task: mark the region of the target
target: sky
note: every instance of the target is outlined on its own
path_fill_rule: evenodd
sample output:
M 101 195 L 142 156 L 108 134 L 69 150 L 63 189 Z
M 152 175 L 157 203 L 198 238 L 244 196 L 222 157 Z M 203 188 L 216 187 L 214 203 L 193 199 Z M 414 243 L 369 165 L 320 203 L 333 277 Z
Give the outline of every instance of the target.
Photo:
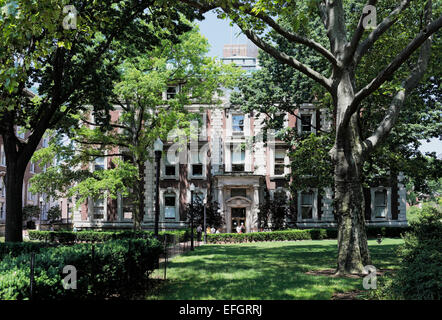
M 245 35 L 240 33 L 240 29 L 236 26 L 231 27 L 228 20 L 218 19 L 215 13 L 209 12 L 204 15 L 206 19 L 198 23 L 200 28 L 200 33 L 208 39 L 210 46 L 209 56 L 214 57 L 222 57 L 223 44 L 246 44 L 250 42 Z M 430 142 L 422 141 L 422 146 L 418 149 L 422 152 L 435 152 L 442 160 L 442 140 L 435 138 L 430 140 Z
M 240 34 L 240 30 L 237 26 L 231 27 L 229 24 L 229 20 L 223 20 L 217 18 L 215 13 L 209 12 L 204 15 L 206 19 L 198 23 L 200 28 L 200 33 L 208 39 L 211 48 L 208 55 L 212 57 L 222 57 L 222 50 L 224 44 L 246 44 L 250 42 L 244 34 Z

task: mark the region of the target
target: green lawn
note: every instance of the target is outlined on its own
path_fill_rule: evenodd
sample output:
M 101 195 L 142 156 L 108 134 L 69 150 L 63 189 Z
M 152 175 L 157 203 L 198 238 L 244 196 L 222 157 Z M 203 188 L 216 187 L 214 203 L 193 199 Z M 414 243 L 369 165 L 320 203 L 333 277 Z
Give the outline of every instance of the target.
M 167 299 L 171 300 L 192 299 L 237 299 L 241 300 L 252 299 L 330 299 L 335 292 L 347 292 L 353 290 L 362 290 L 362 279 L 340 278 L 308 275 L 304 273 L 311 270 L 333 269 L 336 265 L 335 258 L 337 250 L 337 240 L 314 240 L 310 241 L 272 242 L 220 245 L 207 245 L 196 248 L 194 252 L 189 252 L 170 260 L 167 271 L 167 281 L 147 299 Z M 398 245 L 402 243 L 402 239 L 385 239 L 380 246 L 375 240 L 369 240 L 370 249 L 373 265 L 380 269 L 386 268 L 393 269 L 397 267 L 398 261 L 395 251 Z M 155 275 L 160 277 L 162 273 Z

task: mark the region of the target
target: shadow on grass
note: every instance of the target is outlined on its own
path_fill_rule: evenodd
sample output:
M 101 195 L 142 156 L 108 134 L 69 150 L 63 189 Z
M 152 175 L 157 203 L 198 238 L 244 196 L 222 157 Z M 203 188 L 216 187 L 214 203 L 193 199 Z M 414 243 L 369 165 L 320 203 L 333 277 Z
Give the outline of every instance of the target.
M 330 299 L 335 292 L 345 292 L 356 289 L 362 289 L 362 280 L 358 279 L 338 278 L 333 278 L 325 276 L 313 276 L 304 273 L 308 271 L 335 268 L 337 249 L 336 241 L 330 240 L 314 241 L 251 243 L 231 245 L 207 245 L 170 260 L 167 271 L 168 279 L 157 295 L 148 297 L 152 299 L 224 299 L 228 300 L 233 299 L 243 300 L 248 299 Z M 397 244 L 385 244 L 377 245 L 370 244 L 373 263 L 377 268 L 387 268 L 394 267 L 397 262 L 396 252 Z

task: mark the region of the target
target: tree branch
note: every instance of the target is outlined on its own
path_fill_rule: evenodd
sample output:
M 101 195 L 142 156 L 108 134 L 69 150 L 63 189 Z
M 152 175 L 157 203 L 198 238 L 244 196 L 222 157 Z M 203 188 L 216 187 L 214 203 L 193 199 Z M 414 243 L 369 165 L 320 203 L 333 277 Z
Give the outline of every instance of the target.
M 379 125 L 371 136 L 364 140 L 363 145 L 363 149 L 364 155 L 366 155 L 376 148 L 385 138 L 394 126 L 398 118 L 402 106 L 408 93 L 414 89 L 425 74 L 430 57 L 431 45 L 432 37 L 430 36 L 421 47 L 419 57 L 415 67 L 408 78 L 402 83 L 402 88 L 397 93 L 393 99 L 388 110 L 387 111 L 385 116 Z M 428 1 L 425 9 L 426 21 L 429 21 L 431 16 L 431 0 Z
M 426 28 L 419 33 L 395 58 L 388 66 L 384 69 L 367 85 L 356 93 L 352 102 L 346 111 L 342 122 L 345 127 L 351 116 L 357 109 L 363 99 L 367 97 L 375 91 L 394 74 L 394 73 L 412 54 L 416 50 L 434 33 L 440 29 L 442 25 L 442 16 L 427 25 Z
M 391 27 L 398 19 L 401 12 L 407 8 L 411 0 L 402 0 L 400 4 L 385 18 L 383 20 L 369 35 L 363 42 L 359 44 L 355 52 L 353 60 L 356 67 L 358 65 L 361 59 L 373 45 L 381 35 Z
M 363 23 L 364 20 L 368 13 L 363 13 L 360 18 L 355 32 L 354 33 L 351 41 L 350 41 L 346 55 L 344 64 L 346 64 L 353 59 L 356 50 L 357 50 L 360 39 L 361 39 L 365 29 Z M 377 2 L 377 0 L 368 0 L 368 1 L 365 6 L 370 5 L 374 6 Z
M 255 33 L 251 31 L 246 29 L 242 29 L 248 38 L 259 47 L 281 62 L 289 65 L 311 78 L 320 84 L 324 87 L 330 92 L 331 91 L 332 81 L 316 71 L 292 57 L 278 50 L 258 37 Z
M 337 64 L 337 60 L 329 50 L 324 47 L 319 43 L 311 39 L 307 38 L 295 33 L 289 31 L 284 28 L 279 24 L 271 17 L 267 15 L 262 12 L 254 13 L 250 7 L 243 3 L 232 3 L 231 5 L 237 9 L 241 8 L 241 10 L 250 15 L 258 18 L 264 22 L 283 37 L 292 42 L 304 45 L 314 50 L 319 53 L 332 63 L 335 67 Z

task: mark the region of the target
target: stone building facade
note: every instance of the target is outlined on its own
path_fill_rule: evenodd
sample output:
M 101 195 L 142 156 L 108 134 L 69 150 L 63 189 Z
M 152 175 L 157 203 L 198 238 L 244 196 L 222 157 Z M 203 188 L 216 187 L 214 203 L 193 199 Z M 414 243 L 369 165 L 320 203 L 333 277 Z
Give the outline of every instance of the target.
M 194 126 L 199 126 L 197 139 L 190 139 L 184 144 L 169 141 L 165 141 L 160 167 L 160 218 L 159 225 L 161 230 L 178 229 L 188 227 L 185 211 L 186 205 L 191 202 L 190 184 L 195 186 L 194 194 L 204 199 L 209 195 L 218 202 L 225 223 L 221 232 L 234 232 L 237 225 L 244 223 L 247 232 L 258 231 L 258 211 L 265 198 L 266 191 L 272 197 L 277 192 L 283 192 L 292 197 L 289 193 L 287 175 L 290 171 L 286 145 L 281 141 L 277 141 L 264 143 L 260 138 L 263 133 L 263 115 L 257 116 L 234 109 L 227 102 L 220 106 L 210 106 L 196 105 L 189 107 L 189 111 L 201 114 L 201 124 L 195 121 Z M 386 179 L 383 184 L 365 190 L 366 206 L 366 220 L 368 225 L 389 226 L 406 226 L 406 192 L 400 176 L 394 179 Z M 332 227 L 336 226 L 332 204 L 333 192 L 331 188 L 322 191 L 315 189 L 298 192 L 294 197 L 294 216 L 287 222 L 290 226 L 299 228 Z M 117 200 L 91 200 L 74 212 L 74 226 L 79 229 L 88 228 L 131 228 L 133 223 L 131 209 L 120 196 Z M 329 124 L 325 111 L 320 111 L 313 105 L 306 104 L 299 107 L 295 116 L 285 115 L 285 126 L 296 127 L 299 132 L 315 132 L 316 128 L 328 128 Z M 142 228 L 153 230 L 154 225 L 156 169 L 155 163 L 145 162 L 145 213 Z M 111 165 L 111 159 L 101 158 L 91 165 L 106 169 Z M 252 136 L 255 142 L 250 143 Z

